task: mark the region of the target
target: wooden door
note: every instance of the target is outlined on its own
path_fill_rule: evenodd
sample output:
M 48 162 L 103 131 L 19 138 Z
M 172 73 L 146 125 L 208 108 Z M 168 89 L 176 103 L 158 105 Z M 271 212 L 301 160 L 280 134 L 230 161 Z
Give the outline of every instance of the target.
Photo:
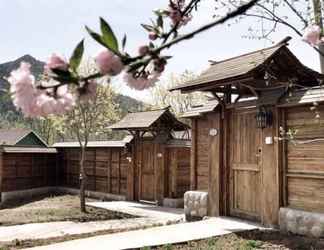
M 247 109 L 243 110 L 233 110 L 230 121 L 230 215 L 255 220 L 260 220 L 261 190 L 261 174 L 260 170 L 261 162 L 261 130 L 256 127 L 256 121 L 255 117 L 256 113 L 256 109 Z
M 141 146 L 141 163 L 139 167 L 139 200 L 148 201 L 155 201 L 155 179 L 154 148 L 154 144 L 151 142 L 143 142 Z

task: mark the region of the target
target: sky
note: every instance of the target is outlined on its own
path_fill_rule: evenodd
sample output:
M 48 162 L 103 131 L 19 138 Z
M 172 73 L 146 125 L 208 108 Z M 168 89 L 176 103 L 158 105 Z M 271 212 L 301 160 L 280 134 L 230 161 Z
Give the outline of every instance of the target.
M 84 26 L 87 25 L 93 29 L 98 30 L 100 16 L 104 17 L 112 27 L 120 41 L 125 33 L 128 38 L 127 51 L 134 54 L 138 46 L 148 43 L 147 34 L 139 24 L 148 22 L 153 15 L 152 10 L 162 7 L 167 6 L 168 0 L 90 0 L 0 0 L 0 8 L 1 12 L 0 19 L 1 26 L 0 63 L 10 61 L 27 54 L 31 55 L 40 60 L 45 61 L 53 52 L 62 54 L 68 58 L 76 45 L 82 38 L 86 38 L 86 57 L 93 56 L 100 50 L 100 46 L 90 38 L 85 31 Z M 226 25 L 219 26 L 199 35 L 192 39 L 175 46 L 164 53 L 173 56 L 161 80 L 166 81 L 170 73 L 180 74 L 186 70 L 192 71 L 198 74 L 208 66 L 208 60 L 220 60 L 235 56 L 251 51 L 264 48 L 272 45 L 270 41 L 245 39 L 241 37 L 247 34 L 249 26 L 255 24 L 255 20 L 247 20 L 230 26 Z M 274 41 L 279 41 L 288 35 L 294 36 L 289 47 L 304 64 L 319 71 L 319 62 L 316 52 L 290 31 L 285 28 L 280 28 L 272 37 Z M 190 31 L 211 20 L 214 13 L 214 0 L 202 0 L 199 10 L 194 16 L 193 20 L 182 32 Z M 151 102 L 149 90 L 144 92 L 131 90 L 123 83 L 120 77 L 113 80 L 117 90 L 122 93 L 147 102 Z

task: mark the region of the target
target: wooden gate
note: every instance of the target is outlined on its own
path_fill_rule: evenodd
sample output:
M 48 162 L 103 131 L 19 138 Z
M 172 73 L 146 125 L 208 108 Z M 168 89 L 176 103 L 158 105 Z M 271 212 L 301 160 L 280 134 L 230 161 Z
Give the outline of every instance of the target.
M 242 110 L 233 110 L 230 121 L 230 203 L 230 215 L 255 220 L 260 220 L 261 188 L 261 175 L 260 171 L 261 167 L 261 139 L 262 133 L 260 129 L 256 128 L 256 121 L 255 117 L 256 113 L 256 109 L 246 109 Z
M 145 141 L 141 143 L 140 151 L 139 149 L 138 153 L 139 165 L 139 176 L 138 174 L 139 182 L 139 200 L 156 202 L 154 201 L 156 200 L 155 193 L 155 173 L 154 150 L 154 143 L 150 142 L 151 141 L 145 142 Z

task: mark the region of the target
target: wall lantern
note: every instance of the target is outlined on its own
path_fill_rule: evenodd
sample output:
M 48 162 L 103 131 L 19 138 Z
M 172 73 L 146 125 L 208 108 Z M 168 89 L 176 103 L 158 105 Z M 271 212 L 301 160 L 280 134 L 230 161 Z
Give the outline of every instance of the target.
M 272 125 L 273 120 L 273 116 L 272 111 L 268 110 L 263 106 L 260 106 L 256 115 L 256 118 L 257 128 L 259 128 L 263 129 L 267 127 L 271 127 Z

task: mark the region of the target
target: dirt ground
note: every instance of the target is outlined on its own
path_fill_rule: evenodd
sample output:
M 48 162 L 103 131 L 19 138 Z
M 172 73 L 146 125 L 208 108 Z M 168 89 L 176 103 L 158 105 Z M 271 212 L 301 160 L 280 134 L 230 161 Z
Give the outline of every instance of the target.
M 142 250 L 204 250 L 254 250 L 258 249 L 267 250 L 324 250 L 324 239 L 317 239 L 293 235 L 282 234 L 282 233 L 275 231 L 262 231 L 256 230 L 243 233 L 226 235 L 226 236 L 210 238 L 205 240 L 195 241 L 188 242 L 183 244 L 169 245 L 153 248 L 143 248 Z
M 21 200 L 17 202 L 12 202 L 7 204 L 0 209 L 0 226 L 17 225 L 21 224 L 45 222 L 62 221 L 76 221 L 81 222 L 116 219 L 133 218 L 133 216 L 104 209 L 91 207 L 87 206 L 87 213 L 80 213 L 79 198 L 80 197 L 71 195 L 57 195 L 50 197 L 39 197 L 32 200 Z M 89 199 L 86 201 L 94 201 Z

